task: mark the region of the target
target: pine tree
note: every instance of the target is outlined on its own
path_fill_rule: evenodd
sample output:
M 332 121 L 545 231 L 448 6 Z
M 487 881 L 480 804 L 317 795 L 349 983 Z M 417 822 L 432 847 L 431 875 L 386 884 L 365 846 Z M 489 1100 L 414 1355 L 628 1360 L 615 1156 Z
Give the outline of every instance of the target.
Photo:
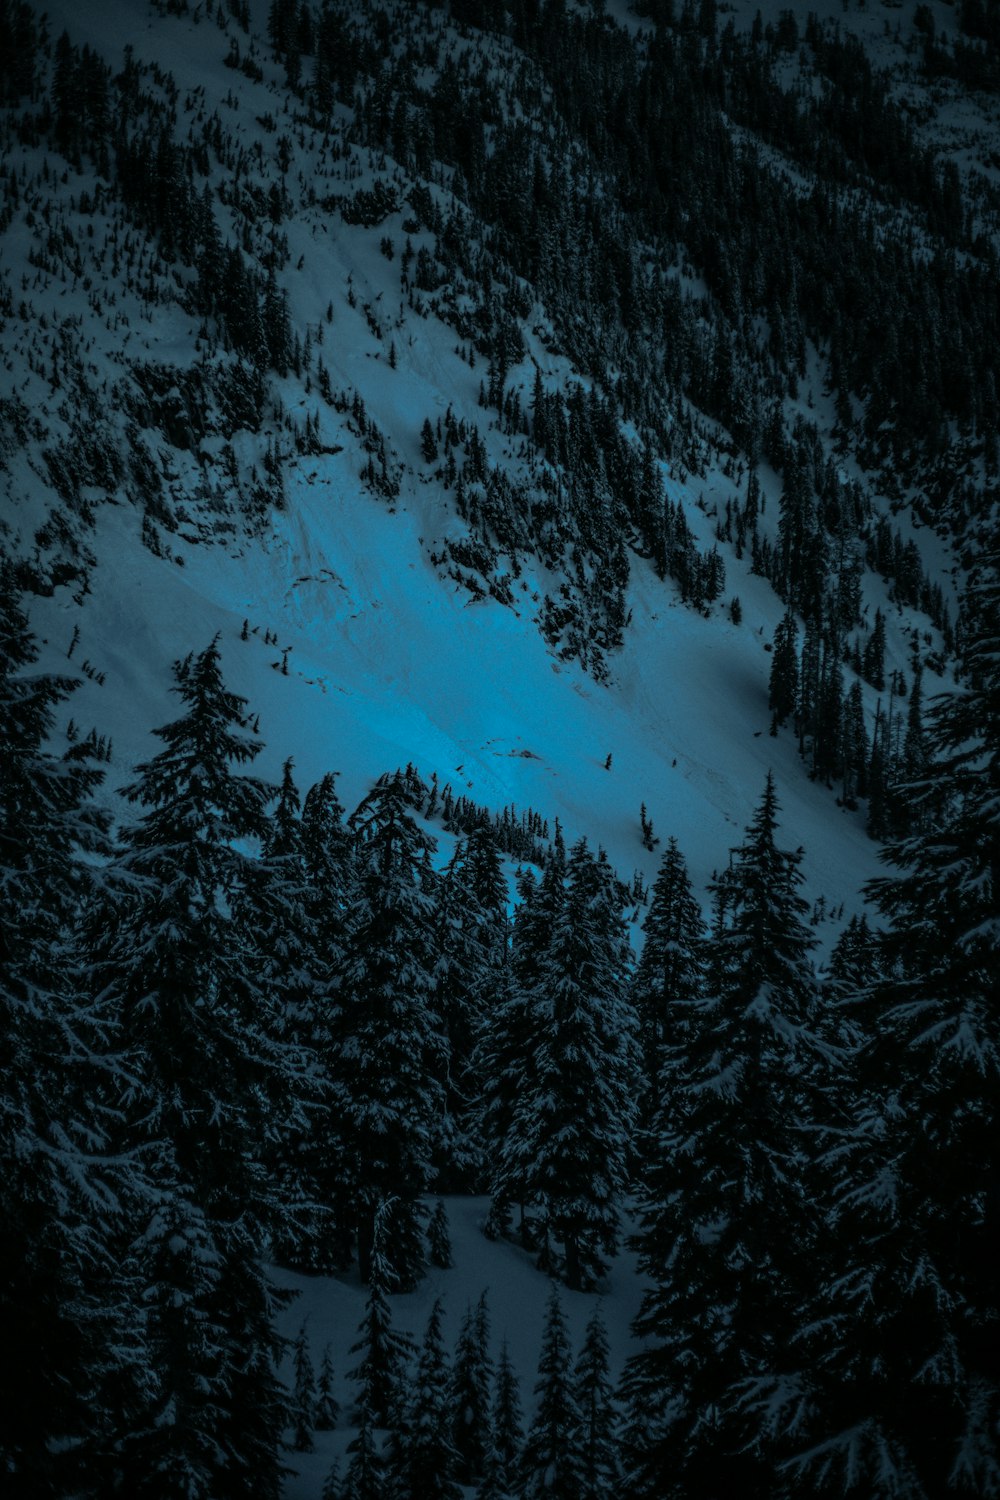
M 454 1265 L 446 1210 L 443 1201 L 439 1199 L 436 1204 L 428 1228 L 428 1253 L 431 1264 L 440 1269 L 449 1269 Z
M 312 1452 L 314 1445 L 313 1436 L 317 1421 L 317 1391 L 315 1373 L 310 1354 L 306 1326 L 303 1322 L 293 1347 L 293 1384 L 292 1403 L 293 1447 L 297 1452 Z
M 629 951 L 610 869 L 605 857 L 595 859 L 582 839 L 569 856 L 565 901 L 556 918 L 537 984 L 530 996 L 529 1032 L 537 1039 L 532 1078 L 522 1078 L 504 1151 L 526 1189 L 543 1241 L 543 1257 L 551 1261 L 561 1244 L 565 1279 L 572 1289 L 592 1285 L 616 1250 L 620 1200 L 627 1183 L 638 1062 L 635 1017 L 624 990 Z
M 437 1146 L 437 1185 L 446 1190 L 472 1191 L 480 1186 L 484 1173 L 485 1150 L 475 1124 L 477 1091 L 472 1058 L 486 1011 L 494 1002 L 507 955 L 506 883 L 492 829 L 480 826 L 465 840 L 459 840 L 438 887 L 436 921 L 436 1009 L 444 1028 L 446 1045 L 441 1054 L 445 1108 L 442 1136 Z
M 352 840 L 343 820 L 343 810 L 336 791 L 336 773 L 328 773 L 308 791 L 303 804 L 300 834 L 306 885 L 306 915 L 314 946 L 310 956 L 314 1000 L 312 1048 L 318 1077 L 318 1101 L 311 1101 L 309 1133 L 297 1146 L 302 1169 L 315 1186 L 317 1200 L 324 1210 L 321 1233 L 307 1236 L 302 1251 L 311 1271 L 342 1271 L 350 1264 L 354 1230 L 354 1217 L 338 1126 L 336 1094 L 333 1088 L 335 1044 L 346 999 L 343 983 L 347 939 L 355 903 L 355 871 Z
M 357 849 L 356 915 L 348 938 L 344 977 L 345 1002 L 338 1013 L 335 1100 L 339 1142 L 348 1172 L 362 1278 L 369 1276 L 376 1211 L 391 1200 L 395 1224 L 392 1272 L 401 1291 L 416 1284 L 423 1267 L 423 1237 L 419 1230 L 420 1198 L 430 1182 L 432 1145 L 443 1111 L 440 1060 L 444 1042 L 434 1007 L 432 918 L 434 877 L 430 864 L 431 844 L 408 813 L 403 777 L 383 777 L 351 818 Z
M 810 957 L 816 939 L 804 920 L 808 907 L 798 893 L 800 855 L 780 850 L 775 841 L 778 803 L 770 775 L 762 801 L 725 878 L 715 884 L 722 917 L 712 939 L 716 995 L 694 1007 L 683 1050 L 673 1054 L 639 1187 L 640 1227 L 635 1239 L 640 1267 L 652 1280 L 633 1328 L 646 1345 L 628 1361 L 622 1390 L 629 1412 L 626 1460 L 629 1493 L 644 1497 L 733 1492 L 770 1497 L 778 1483 L 770 1469 L 770 1442 L 749 1397 L 785 1371 L 800 1285 L 815 1244 L 814 1210 L 810 1207 L 807 1128 L 829 1045 L 817 1035 L 817 984 Z
M 523 1422 L 517 1376 L 511 1361 L 506 1339 L 502 1343 L 496 1373 L 494 1400 L 492 1410 L 492 1435 L 491 1452 L 500 1490 L 513 1492 L 519 1468 L 524 1439 Z
M 234 907 L 235 920 L 244 924 L 252 944 L 254 971 L 276 999 L 275 1020 L 278 1035 L 296 1057 L 302 1080 L 298 1110 L 290 1129 L 273 1139 L 269 1162 L 281 1208 L 271 1233 L 271 1253 L 280 1263 L 309 1269 L 317 1262 L 330 1227 L 330 1216 L 314 1173 L 316 1122 L 329 1112 L 329 1084 L 324 1075 L 330 1044 L 330 1025 L 324 1002 L 320 939 L 313 921 L 312 896 L 304 852 L 299 798 L 290 760 L 285 763 L 275 806 L 265 828 L 261 858 L 251 867 L 251 876 Z
M 389 1427 L 394 1412 L 400 1408 L 406 1372 L 413 1353 L 412 1340 L 393 1329 L 386 1289 L 386 1278 L 390 1271 L 382 1248 L 384 1218 L 377 1222 L 365 1314 L 359 1329 L 360 1338 L 351 1348 L 351 1353 L 361 1354 L 360 1362 L 348 1374 L 361 1387 L 357 1408 L 376 1426 Z
M 1000 549 L 985 547 L 967 594 L 963 688 L 938 698 L 927 717 L 927 766 L 906 789 L 920 830 L 888 847 L 884 856 L 895 872 L 871 883 L 868 891 L 888 925 L 879 945 L 883 966 L 856 978 L 853 1009 L 864 1031 L 855 1069 L 853 1124 L 830 1157 L 835 1255 L 820 1291 L 804 1314 L 803 1342 L 812 1370 L 809 1416 L 793 1478 L 825 1493 L 916 1497 L 996 1493 L 1000 1487 L 1000 1360 L 1000 1273 L 996 1251 L 1000 1197 L 995 1143 L 1000 1041 L 995 992 L 1000 945 L 996 920 L 1000 840 Z
M 340 1466 L 339 1461 L 335 1459 L 324 1480 L 321 1496 L 321 1500 L 343 1500 L 343 1490 L 340 1478 Z
M 693 896 L 685 862 L 674 838 L 669 839 L 653 889 L 649 909 L 643 924 L 645 940 L 632 983 L 632 997 L 639 1024 L 639 1033 L 645 1067 L 643 1113 L 646 1120 L 657 1111 L 661 1090 L 664 1052 L 679 1044 L 691 1002 L 701 997 L 705 982 L 704 948 L 705 930 L 700 908 Z
M 582 1477 L 580 1500 L 603 1500 L 617 1493 L 621 1479 L 616 1436 L 617 1419 L 609 1370 L 609 1349 L 606 1329 L 598 1306 L 589 1320 L 583 1345 L 575 1367 L 575 1396 L 580 1415 L 580 1435 L 579 1446 Z
M 84 1437 L 100 1440 L 103 1417 L 95 1390 L 117 1361 L 106 1345 L 114 1338 L 128 1364 L 139 1355 L 128 1329 L 110 1315 L 122 1287 L 115 1287 L 114 1233 L 119 1223 L 118 1206 L 129 1203 L 132 1165 L 124 1154 L 109 1173 L 119 1139 L 115 1114 L 107 1106 L 115 1098 L 115 1019 L 111 1009 L 88 1000 L 73 939 L 80 909 L 100 895 L 82 852 L 100 852 L 105 843 L 105 820 L 88 804 L 103 775 L 75 745 L 61 758 L 51 746 L 57 713 L 78 681 L 31 671 L 39 653 L 19 598 L 13 568 L 0 557 L 0 1132 L 0 1319 L 8 1377 L 0 1407 L 0 1465 L 6 1491 L 15 1497 L 67 1492 L 93 1472 Z
M 363 1401 L 358 1412 L 358 1432 L 348 1445 L 347 1452 L 349 1459 L 339 1500 L 386 1500 L 385 1467 L 373 1432 L 374 1420 Z
M 303 1087 L 298 1054 L 281 1040 L 274 994 L 260 985 L 244 921 L 235 919 L 256 879 L 251 860 L 239 847 L 266 836 L 264 809 L 272 789 L 238 770 L 260 753 L 260 741 L 246 731 L 245 703 L 223 686 L 218 642 L 175 666 L 175 687 L 186 712 L 156 732 L 165 748 L 139 769 L 126 797 L 143 811 L 138 822 L 125 828 L 113 878 L 131 893 L 90 934 L 96 988 L 118 1009 L 131 1078 L 130 1133 L 151 1181 L 155 1207 L 145 1227 L 130 1236 L 125 1259 L 145 1306 L 143 1324 L 152 1383 L 121 1439 L 122 1488 L 141 1496 L 276 1495 L 281 1482 L 277 1451 L 288 1408 L 274 1368 L 281 1345 L 272 1322 L 280 1297 L 268 1280 L 260 1257 L 278 1211 L 268 1167 L 270 1143 L 293 1123 Z
M 406 1415 L 406 1423 L 394 1493 L 402 1500 L 460 1500 L 461 1491 L 455 1481 L 457 1455 L 451 1441 L 449 1400 L 450 1374 L 441 1331 L 442 1306 L 439 1298 L 432 1308 L 421 1349 Z
M 484 1292 L 476 1308 L 468 1307 L 462 1322 L 455 1352 L 450 1397 L 452 1416 L 451 1437 L 457 1461 L 455 1475 L 461 1484 L 472 1485 L 481 1478 L 491 1444 L 490 1385 L 492 1367 L 489 1355 L 489 1334 L 486 1296 Z
M 317 1431 L 330 1431 L 336 1428 L 339 1415 L 339 1406 L 333 1394 L 333 1366 L 330 1346 L 328 1343 L 324 1348 L 316 1383 L 315 1427 Z
M 536 1386 L 536 1411 L 525 1441 L 521 1463 L 521 1493 L 524 1500 L 580 1500 L 584 1479 L 579 1447 L 580 1417 L 574 1394 L 570 1365 L 570 1351 L 564 1316 L 557 1291 L 553 1285 L 548 1301 Z
M 863 672 L 866 680 L 881 693 L 885 688 L 884 670 L 884 662 L 886 642 L 885 621 L 881 610 L 877 608 L 871 636 L 866 644 L 863 655 Z
M 556 915 L 564 902 L 565 852 L 558 846 L 547 864 L 540 883 L 527 871 L 519 880 L 520 902 L 516 910 L 510 951 L 496 978 L 496 992 L 490 1009 L 485 1013 L 473 1060 L 478 1091 L 477 1130 L 486 1148 L 492 1204 L 485 1232 L 494 1236 L 506 1232 L 512 1204 L 521 1204 L 520 1235 L 523 1243 L 529 1243 L 531 1231 L 524 1212 L 528 1193 L 523 1158 L 511 1148 L 514 1115 L 520 1095 L 536 1075 L 540 1018 L 532 1004 L 533 992 L 539 983 L 544 953 Z

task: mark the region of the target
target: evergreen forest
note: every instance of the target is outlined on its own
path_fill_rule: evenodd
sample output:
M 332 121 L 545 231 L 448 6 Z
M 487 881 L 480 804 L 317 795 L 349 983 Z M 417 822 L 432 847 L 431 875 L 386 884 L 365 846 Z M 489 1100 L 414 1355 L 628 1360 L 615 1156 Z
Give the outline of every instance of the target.
M 14 1500 L 925 1500 L 1000 1496 L 1000 131 L 1000 3 L 848 0 L 811 9 L 697 0 L 101 0 L 92 7 L 0 0 L 0 1334 L 0 1490 Z M 515 1297 L 499 1266 L 540 1289 L 529 1365 Z

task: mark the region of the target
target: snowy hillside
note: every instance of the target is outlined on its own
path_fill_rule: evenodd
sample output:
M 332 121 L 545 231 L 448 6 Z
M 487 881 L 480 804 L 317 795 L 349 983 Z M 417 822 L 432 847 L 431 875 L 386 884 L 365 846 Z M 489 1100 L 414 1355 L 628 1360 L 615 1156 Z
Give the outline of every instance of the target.
M 574 655 L 538 635 L 540 605 L 561 579 L 530 552 L 466 588 L 470 570 L 430 561 L 469 532 L 420 450 L 421 425 L 445 415 L 481 429 L 489 460 L 516 482 L 526 471 L 524 441 L 504 436 L 477 401 L 485 370 L 458 357 L 455 328 L 401 291 L 397 257 L 406 241 L 417 256 L 434 238 L 414 228 L 399 167 L 354 147 L 343 162 L 293 108 L 261 32 L 127 5 L 50 10 L 50 26 L 118 66 L 124 47 L 171 75 L 178 142 L 224 121 L 224 145 L 210 154 L 206 181 L 223 241 L 237 231 L 267 260 L 267 243 L 281 240 L 291 339 L 312 349 L 316 364 L 274 380 L 255 435 L 206 409 L 194 433 L 182 413 L 197 397 L 167 372 L 184 372 L 198 391 L 224 363 L 176 301 L 190 274 L 117 226 L 114 212 L 79 202 L 100 195 L 100 178 L 84 158 L 49 178 L 46 148 L 21 146 L 11 166 L 34 184 L 14 211 L 4 243 L 8 287 L 28 287 L 31 301 L 6 326 L 11 413 L 23 402 L 42 441 L 15 454 L 5 473 L 15 552 L 27 556 L 53 501 L 38 472 L 57 441 L 79 450 L 74 403 L 84 392 L 103 446 L 118 443 L 123 458 L 104 473 L 97 453 L 71 481 L 39 556 L 42 580 L 58 578 L 69 531 L 77 536 L 90 591 L 82 599 L 77 571 L 33 612 L 57 662 L 78 627 L 78 652 L 105 680 L 74 700 L 75 718 L 112 736 L 115 780 L 149 749 L 143 732 L 164 717 L 169 662 L 221 630 L 232 680 L 260 713 L 271 773 L 291 753 L 305 778 L 338 767 L 355 799 L 381 771 L 409 761 L 491 808 L 529 805 L 607 847 L 624 878 L 656 870 L 640 841 L 639 808 L 644 802 L 658 836 L 673 832 L 694 863 L 699 885 L 726 860 L 771 767 L 778 776 L 789 836 L 805 846 L 810 891 L 850 910 L 875 863 L 860 813 L 844 813 L 802 776 L 791 735 L 769 738 L 768 651 L 782 607 L 772 590 L 724 541 L 725 595 L 703 613 L 680 605 L 677 587 L 633 555 L 624 604 L 631 621 L 598 686 Z M 703 476 L 685 478 L 682 464 L 663 465 L 665 494 L 680 506 L 698 547 L 714 545 L 713 522 L 742 488 L 702 440 Z M 591 384 L 560 354 L 544 308 L 524 288 L 523 353 L 506 378 L 527 409 L 536 370 L 550 389 Z M 366 459 L 357 422 L 317 395 L 319 362 L 333 391 L 356 392 L 388 446 L 393 496 L 378 495 L 358 477 Z M 376 182 L 388 183 L 401 206 L 370 229 L 344 221 L 325 199 Z M 245 192 L 259 201 L 280 188 L 284 201 L 276 226 L 239 218 L 228 184 L 235 165 Z M 908 666 L 911 613 L 890 605 L 887 671 Z M 28 223 L 42 208 L 72 252 L 40 262 Z M 762 536 L 776 535 L 780 479 L 764 468 Z M 800 405 L 831 424 L 816 365 Z M 253 56 L 262 81 L 225 65 L 233 46 Z M 240 504 L 263 487 L 262 511 L 248 536 Z M 135 399 L 136 372 L 156 372 L 157 401 Z M 915 533 L 932 576 L 942 577 L 940 547 Z M 507 574 L 510 604 L 476 596 Z M 865 621 L 885 596 L 874 579 L 865 585 Z M 286 655 L 290 679 L 274 684 L 267 669 Z M 249 650 L 233 648 L 244 618 L 254 633 Z M 472 35 L 475 52 L 489 60 L 495 44 Z M 870 729 L 878 695 L 865 687 Z M 734 595 L 743 607 L 740 625 L 729 620 Z M 378 251 L 385 240 L 396 244 L 394 261 Z M 598 558 L 592 588 L 606 588 Z M 149 536 L 166 558 L 151 562 Z M 301 452 L 305 421 L 317 423 Z M 430 189 L 445 211 L 454 199 Z M 144 475 L 159 472 L 151 497 Z
M 57 1494 L 214 1494 L 213 1419 L 198 1407 L 195 1451 L 147 1460 L 208 1367 L 230 1305 L 249 1349 L 276 1352 L 299 1422 L 317 1415 L 293 1346 L 303 1325 L 314 1365 L 329 1344 L 339 1416 L 278 1482 L 273 1450 L 290 1414 L 255 1365 L 246 1402 L 260 1401 L 261 1500 L 428 1500 L 440 1496 L 666 1499 L 703 1495 L 998 1493 L 970 1354 L 946 1460 L 919 1447 L 938 1414 L 862 1418 L 843 1390 L 897 1388 L 893 1349 L 927 1282 L 950 1307 L 978 1304 L 934 1236 L 952 1211 L 896 1209 L 933 1180 L 955 1182 L 954 1220 L 979 1235 L 978 1145 L 929 1129 L 928 1159 L 906 1131 L 949 1101 L 988 1098 L 995 1057 L 979 1004 L 981 959 L 933 1004 L 957 1008 L 924 1029 L 917 978 L 990 933 L 990 880 L 924 918 L 919 892 L 968 869 L 947 840 L 974 815 L 990 739 L 970 708 L 986 700 L 999 462 L 1000 21 L 995 4 L 733 3 L 193 0 L 0 1 L 0 551 L 11 822 L 25 848 L 4 863 L 12 932 L 9 1076 L 39 1080 L 0 1115 L 10 1174 L 11 1255 L 47 1316 L 37 1391 L 74 1384 L 44 1359 L 66 1323 L 96 1329 L 73 1350 L 105 1425 L 60 1399 L 37 1450 L 0 1434 L 5 1471 Z M 425 1458 L 438 1490 L 392 1448 L 441 1438 L 443 1375 L 424 1331 L 439 1294 L 447 1349 L 486 1290 L 493 1365 L 506 1339 L 529 1431 L 518 1477 L 469 1452 Z M 553 1278 L 577 1358 L 599 1305 L 611 1363 L 590 1392 L 618 1433 L 587 1478 L 543 1446 L 536 1374 Z M 391 1322 L 414 1338 L 401 1426 L 348 1374 L 362 1321 L 391 1288 Z M 170 757 L 207 704 L 231 761 L 268 781 L 206 811 Z M 170 1020 L 175 953 L 218 953 L 204 993 L 234 994 L 218 1037 Z M 868 1376 L 819 1337 L 884 1299 Z M 443 1196 L 456 1264 L 422 1268 L 425 1218 Z M 369 1416 L 393 1479 L 360 1478 Z M 570 1104 L 558 1090 L 593 1044 L 601 1062 Z M 592 1160 L 569 1167 L 554 1144 L 592 1127 Z M 66 785 L 32 824 L 23 785 Z M 178 1339 L 176 1392 L 147 1349 Z M 566 991 L 586 1032 L 548 1035 Z M 904 885 L 872 893 L 887 842 Z M 883 1249 L 870 1299 L 857 1245 Z M 254 1275 L 264 1246 L 287 1307 Z M 363 1031 L 370 995 L 400 1022 Z M 943 1063 L 918 1067 L 929 1037 L 950 1039 Z M 32 695 L 36 672 L 70 679 Z

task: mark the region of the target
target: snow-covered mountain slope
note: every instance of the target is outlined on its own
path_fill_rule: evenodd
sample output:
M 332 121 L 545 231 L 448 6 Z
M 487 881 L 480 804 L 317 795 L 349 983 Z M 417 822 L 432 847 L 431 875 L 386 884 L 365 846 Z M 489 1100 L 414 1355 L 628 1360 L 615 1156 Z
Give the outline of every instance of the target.
M 37 129 L 25 128 L 9 153 L 11 189 L 4 243 L 7 545 L 34 570 L 33 618 L 54 667 L 87 663 L 73 718 L 112 737 L 111 783 L 122 782 L 151 747 L 147 730 L 168 716 L 169 663 L 221 631 L 227 672 L 260 718 L 270 774 L 291 754 L 304 784 L 330 767 L 342 769 L 347 799 L 359 797 L 379 772 L 408 761 L 487 807 L 530 806 L 606 847 L 624 879 L 637 867 L 650 879 L 658 857 L 641 845 L 638 812 L 644 802 L 658 838 L 675 833 L 701 887 L 738 839 L 770 767 L 777 773 L 788 842 L 804 845 L 808 893 L 849 909 L 877 863 L 861 809 L 845 811 L 827 786 L 807 779 L 790 730 L 769 736 L 769 647 L 784 606 L 748 556 L 717 536 L 718 517 L 746 491 L 746 466 L 703 435 L 692 440 L 702 471 L 691 476 L 682 460 L 659 465 L 667 498 L 681 508 L 697 548 L 720 547 L 726 592 L 703 610 L 689 608 L 643 556 L 631 553 L 623 648 L 602 653 L 600 682 L 557 640 L 540 635 L 539 614 L 567 576 L 563 560 L 523 549 L 513 569 L 500 555 L 492 574 L 454 565 L 471 530 L 421 447 L 422 423 L 445 415 L 480 431 L 488 468 L 522 484 L 535 469 L 525 442 L 479 404 L 485 372 L 453 325 L 463 300 L 418 292 L 419 257 L 437 241 L 412 206 L 413 182 L 396 163 L 350 143 L 342 106 L 325 138 L 287 90 L 264 36 L 264 6 L 253 8 L 248 33 L 232 18 L 108 1 L 85 9 L 58 2 L 49 9 L 49 30 L 119 67 L 140 67 L 132 113 L 138 132 L 147 91 L 164 108 L 176 142 L 206 154 L 205 185 L 223 242 L 241 242 L 249 264 L 279 264 L 296 364 L 249 398 L 249 421 L 223 379 L 233 361 L 187 297 L 197 272 L 126 216 L 103 186 L 108 168 L 73 146 L 59 159 Z M 563 352 L 546 309 L 522 282 L 521 350 L 505 377 L 526 411 L 537 372 L 548 391 L 595 388 Z M 863 586 L 866 619 L 881 603 L 889 615 L 887 671 L 907 668 L 913 626 L 940 641 L 925 619 L 885 600 L 885 584 L 870 572 Z M 816 358 L 791 405 L 828 432 L 835 421 Z M 344 199 L 381 182 L 397 205 L 371 226 L 344 221 Z M 511 45 L 443 29 L 444 44 L 502 68 Z M 901 513 L 892 524 L 917 540 L 929 577 L 946 580 L 940 543 Z M 763 465 L 761 536 L 776 538 L 781 478 Z M 424 191 L 443 213 L 462 209 L 436 179 Z M 416 260 L 415 281 L 399 279 L 403 245 Z M 611 585 L 583 567 L 591 597 Z M 845 483 L 861 476 L 850 454 L 843 457 Z M 869 716 L 879 695 L 865 686 Z

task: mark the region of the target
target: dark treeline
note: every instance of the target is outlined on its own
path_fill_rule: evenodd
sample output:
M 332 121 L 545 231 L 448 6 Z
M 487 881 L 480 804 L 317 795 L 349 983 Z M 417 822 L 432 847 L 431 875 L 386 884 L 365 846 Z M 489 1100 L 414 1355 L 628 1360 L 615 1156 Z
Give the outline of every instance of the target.
M 554 837 L 542 868 L 520 870 L 513 912 L 494 827 L 479 819 L 442 865 L 414 808 L 413 770 L 383 776 L 346 818 L 330 774 L 300 797 L 289 761 L 276 787 L 252 774 L 261 747 L 245 703 L 224 686 L 218 641 L 174 667 L 180 716 L 156 731 L 160 747 L 124 791 L 134 813 L 114 828 L 93 799 L 102 777 L 99 737 L 54 744 L 54 719 L 79 679 L 34 673 L 37 650 L 5 564 L 2 629 L 2 1296 L 9 1383 L 0 1430 L 7 1493 L 22 1495 L 277 1496 L 283 1443 L 308 1446 L 314 1426 L 335 1422 L 300 1336 L 291 1392 L 280 1383 L 269 1260 L 310 1272 L 358 1271 L 370 1294 L 358 1341 L 356 1432 L 343 1495 L 428 1496 L 471 1482 L 493 1496 L 893 1495 L 989 1494 L 998 1460 L 996 1098 L 997 646 L 1000 558 L 984 561 L 966 606 L 976 625 L 962 692 L 935 703 L 907 794 L 920 804 L 919 831 L 886 850 L 893 872 L 870 889 L 883 928 L 852 918 L 820 975 L 795 852 L 781 846 L 777 792 L 770 776 L 744 838 L 712 885 L 708 924 L 671 838 L 649 901 L 639 962 L 630 953 L 619 885 L 604 854 Z M 486 1304 L 467 1323 L 450 1367 L 434 1314 L 419 1352 L 392 1329 L 390 1296 L 452 1258 L 443 1206 L 428 1218 L 428 1193 L 489 1193 L 488 1236 L 512 1236 L 569 1289 L 599 1289 L 620 1243 L 623 1210 L 638 1206 L 634 1245 L 649 1281 L 619 1389 L 613 1392 L 599 1319 L 573 1367 L 557 1298 L 549 1307 L 534 1415 L 522 1445 L 516 1381 L 503 1363 L 492 1380 Z

